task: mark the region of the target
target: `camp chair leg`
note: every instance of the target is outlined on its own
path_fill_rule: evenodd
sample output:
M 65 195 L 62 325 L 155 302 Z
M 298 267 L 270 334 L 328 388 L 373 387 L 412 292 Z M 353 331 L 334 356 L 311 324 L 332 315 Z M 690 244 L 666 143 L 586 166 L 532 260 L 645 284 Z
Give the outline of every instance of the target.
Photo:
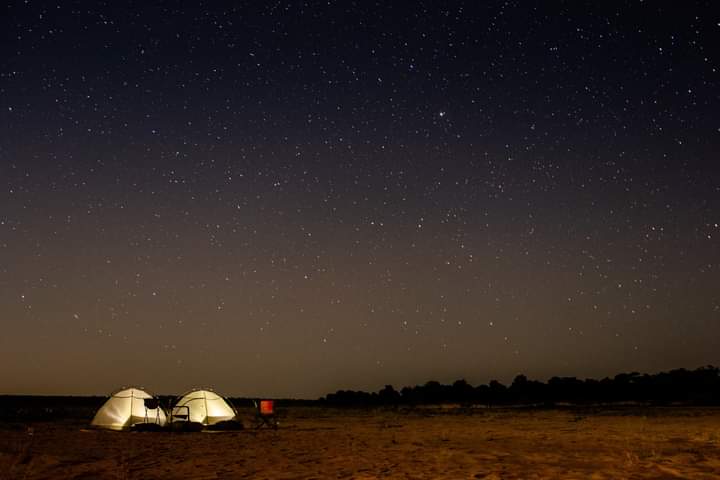
M 260 417 L 259 417 L 255 425 L 255 429 L 258 429 L 264 426 L 267 426 L 268 428 L 277 429 L 278 427 L 278 422 L 276 418 Z

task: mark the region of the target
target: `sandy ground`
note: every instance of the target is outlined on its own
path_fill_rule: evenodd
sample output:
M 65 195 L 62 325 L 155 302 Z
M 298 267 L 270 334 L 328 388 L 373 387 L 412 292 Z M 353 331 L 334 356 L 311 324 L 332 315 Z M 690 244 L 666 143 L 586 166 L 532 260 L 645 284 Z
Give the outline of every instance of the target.
M 26 424 L 0 423 L 0 479 L 218 479 L 249 478 L 268 479 L 355 478 L 459 479 L 468 478 L 501 479 L 623 479 L 658 478 L 720 479 L 720 410 L 712 409 L 559 410 L 473 410 L 351 411 L 296 408 L 283 411 L 280 428 L 216 433 L 117 432 L 90 430 L 78 419 Z M 249 425 L 252 413 L 242 412 L 243 422 Z

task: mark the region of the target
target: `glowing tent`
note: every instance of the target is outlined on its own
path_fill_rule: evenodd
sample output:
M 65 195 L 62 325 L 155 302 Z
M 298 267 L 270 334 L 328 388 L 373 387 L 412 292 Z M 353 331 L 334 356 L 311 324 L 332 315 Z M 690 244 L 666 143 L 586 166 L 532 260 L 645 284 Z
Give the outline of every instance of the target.
M 156 398 L 139 388 L 131 387 L 113 393 L 110 397 L 97 412 L 91 423 L 95 427 L 117 430 L 128 429 L 137 424 L 153 423 L 163 427 L 167 421 L 165 412 L 159 405 Z
M 176 403 L 172 411 L 172 418 L 182 418 L 192 422 L 200 423 L 207 426 L 216 424 L 220 422 L 234 420 L 236 413 L 223 397 L 214 392 L 206 390 L 194 390 L 182 396 Z

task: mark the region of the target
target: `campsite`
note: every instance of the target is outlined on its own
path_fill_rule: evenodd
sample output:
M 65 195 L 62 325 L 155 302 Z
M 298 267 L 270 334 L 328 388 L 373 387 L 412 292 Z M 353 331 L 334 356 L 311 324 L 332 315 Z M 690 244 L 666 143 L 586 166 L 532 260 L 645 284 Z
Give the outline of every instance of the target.
M 720 0 L 680 1 L 163 1 L 6 1 L 0 19 L 0 251 L 0 480 L 293 479 L 661 479 L 720 479 Z
M 715 479 L 720 471 L 720 409 L 707 407 L 649 407 L 645 406 L 575 407 L 548 409 L 465 407 L 454 405 L 431 407 L 333 408 L 278 403 L 279 428 L 252 428 L 256 412 L 251 402 L 236 402 L 237 419 L 246 427 L 240 430 L 183 432 L 125 431 L 91 428 L 89 423 L 106 398 L 31 397 L 21 417 L 0 416 L 0 479 L 166 479 L 181 478 L 212 479 L 235 478 L 285 479 L 356 478 L 458 479 L 463 478 L 509 479 L 582 478 L 604 479 L 625 478 L 664 478 Z

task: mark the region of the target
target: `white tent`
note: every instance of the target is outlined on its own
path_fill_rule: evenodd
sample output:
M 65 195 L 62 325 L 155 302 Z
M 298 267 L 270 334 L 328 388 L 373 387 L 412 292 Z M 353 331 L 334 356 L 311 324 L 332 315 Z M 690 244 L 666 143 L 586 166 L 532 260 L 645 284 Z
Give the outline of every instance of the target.
M 200 423 L 204 425 L 213 425 L 222 421 L 226 421 L 235 419 L 236 413 L 223 397 L 214 392 L 206 390 L 194 390 L 182 396 L 176 403 L 172 411 L 172 417 L 185 418 L 190 421 Z
M 146 408 L 145 400 L 156 398 L 139 388 L 132 387 L 123 389 L 112 394 L 110 397 L 97 412 L 91 423 L 92 426 L 116 430 L 121 430 L 129 428 L 136 424 L 143 423 L 158 423 L 161 427 L 165 425 L 167 421 L 165 412 L 159 405 L 155 408 Z

